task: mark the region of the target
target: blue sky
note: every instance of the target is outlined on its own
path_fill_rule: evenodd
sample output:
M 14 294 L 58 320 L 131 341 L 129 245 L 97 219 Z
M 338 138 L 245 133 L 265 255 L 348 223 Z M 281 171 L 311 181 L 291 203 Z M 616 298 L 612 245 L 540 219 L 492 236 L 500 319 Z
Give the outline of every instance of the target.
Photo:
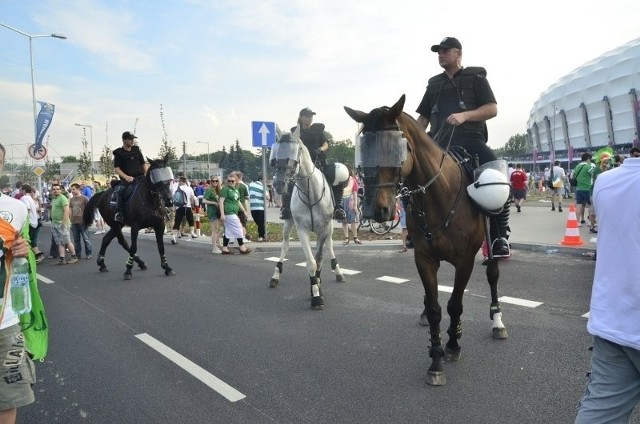
M 585 1 L 541 1 L 525 3 L 511 1 L 373 0 L 362 1 L 316 0 L 227 0 L 190 1 L 0 0 L 0 22 L 32 35 L 62 33 L 69 39 L 40 38 L 33 40 L 36 98 L 56 105 L 56 112 L 48 134 L 49 158 L 79 154 L 83 132 L 75 123 L 92 125 L 95 159 L 107 141 L 112 148 L 120 146 L 122 131 L 135 129 L 142 151 L 149 157 L 157 157 L 163 134 L 159 107 L 163 105 L 168 139 L 180 152 L 184 140 L 189 154 L 207 153 L 207 141 L 211 152 L 233 144 L 237 137 L 243 149 L 251 149 L 251 121 L 274 121 L 285 129 L 295 124 L 299 109 L 308 106 L 318 113 L 315 121 L 324 123 L 335 139 L 354 139 L 357 127 L 342 109 L 343 105 L 366 111 L 378 106 L 393 104 L 403 93 L 407 95 L 405 110 L 416 118 L 415 110 L 422 97 L 428 78 L 440 72 L 436 55 L 428 49 L 446 36 L 457 36 L 463 44 L 463 65 L 485 67 L 498 101 L 499 116 L 489 122 L 490 146 L 501 147 L 513 134 L 524 133 L 531 108 L 542 92 L 564 75 L 601 54 L 640 36 L 638 21 L 640 6 L 637 0 Z M 33 133 L 28 38 L 0 26 L 0 141 L 7 147 L 9 160 L 25 161 L 27 145 L 33 143 Z

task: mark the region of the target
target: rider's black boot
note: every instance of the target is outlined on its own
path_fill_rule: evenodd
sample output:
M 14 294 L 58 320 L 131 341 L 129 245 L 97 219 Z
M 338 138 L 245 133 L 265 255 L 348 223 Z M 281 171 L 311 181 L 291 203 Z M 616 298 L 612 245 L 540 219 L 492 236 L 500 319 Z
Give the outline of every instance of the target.
M 124 222 L 123 214 L 122 209 L 123 211 L 123 204 L 121 192 L 123 191 L 121 186 L 115 186 L 110 202 L 111 207 L 115 210 L 114 220 L 117 222 L 122 223 Z
M 343 195 L 344 187 L 342 183 L 339 184 L 332 187 L 333 191 L 334 210 L 333 219 L 342 220 L 346 218 L 346 214 L 342 206 L 342 199 Z
M 492 243 L 491 247 L 494 258 L 506 257 L 510 257 L 510 247 L 508 241 L 508 232 L 510 232 L 509 224 L 510 206 L 510 200 L 505 203 L 503 210 L 497 215 L 491 217 L 490 222 L 490 230 Z

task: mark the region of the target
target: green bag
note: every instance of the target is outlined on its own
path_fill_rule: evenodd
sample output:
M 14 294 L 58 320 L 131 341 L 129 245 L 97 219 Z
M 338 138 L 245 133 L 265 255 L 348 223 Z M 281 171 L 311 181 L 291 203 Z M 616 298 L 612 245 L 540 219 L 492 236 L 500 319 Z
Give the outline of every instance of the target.
M 19 316 L 20 326 L 25 338 L 25 347 L 34 361 L 44 361 L 48 350 L 48 325 L 42 300 L 39 294 L 37 276 L 35 255 L 30 248 L 28 257 L 29 267 L 29 280 L 32 308 L 30 312 Z M 22 231 L 21 235 L 25 240 L 29 240 L 29 222 L 27 221 Z

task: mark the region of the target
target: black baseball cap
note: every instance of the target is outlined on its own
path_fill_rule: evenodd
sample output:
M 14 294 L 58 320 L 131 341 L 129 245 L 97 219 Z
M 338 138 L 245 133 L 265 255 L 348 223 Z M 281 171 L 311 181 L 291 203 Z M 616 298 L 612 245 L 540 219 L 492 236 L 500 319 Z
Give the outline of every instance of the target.
M 451 37 L 445 37 L 440 43 L 432 46 L 431 49 L 432 52 L 438 52 L 439 49 L 447 49 L 456 48 L 462 50 L 462 48 L 461 44 L 457 38 Z
M 309 107 L 306 107 L 299 112 L 299 116 L 312 116 L 316 114 L 316 113 L 312 111 Z
M 127 131 L 122 134 L 122 139 L 132 140 L 138 138 L 135 135 L 128 131 Z

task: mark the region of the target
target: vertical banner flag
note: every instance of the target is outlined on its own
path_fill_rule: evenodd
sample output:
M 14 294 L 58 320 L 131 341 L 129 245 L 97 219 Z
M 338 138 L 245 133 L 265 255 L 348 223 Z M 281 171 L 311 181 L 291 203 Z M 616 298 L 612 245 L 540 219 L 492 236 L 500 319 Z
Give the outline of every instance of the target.
M 38 151 L 42 146 L 44 137 L 51 123 L 54 113 L 55 105 L 44 102 L 38 101 L 41 106 L 41 108 L 36 121 L 36 126 L 37 132 L 36 131 L 35 149 L 33 150 Z

